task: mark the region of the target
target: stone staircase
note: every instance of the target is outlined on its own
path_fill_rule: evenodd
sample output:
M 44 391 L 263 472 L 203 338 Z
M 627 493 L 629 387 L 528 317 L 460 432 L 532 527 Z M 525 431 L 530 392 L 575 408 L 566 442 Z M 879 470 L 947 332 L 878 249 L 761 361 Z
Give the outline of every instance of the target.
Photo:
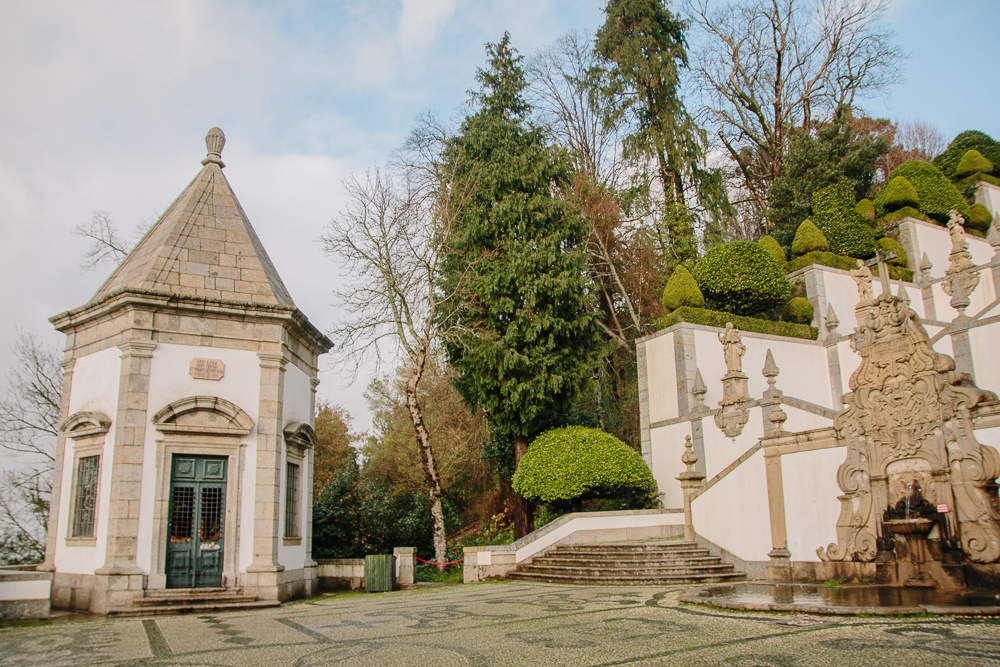
M 706 584 L 745 580 L 745 574 L 735 571 L 732 565 L 724 564 L 721 559 L 695 543 L 676 540 L 646 540 L 599 544 L 558 546 L 533 559 L 530 564 L 523 564 L 507 575 L 508 579 L 553 583 L 593 585 L 646 585 Z
M 280 606 L 281 602 L 274 600 L 260 600 L 254 596 L 244 595 L 239 588 L 188 588 L 184 589 L 149 590 L 144 592 L 144 597 L 133 600 L 131 607 L 108 609 L 108 617 L 143 616 L 170 614 L 198 613 L 254 609 Z

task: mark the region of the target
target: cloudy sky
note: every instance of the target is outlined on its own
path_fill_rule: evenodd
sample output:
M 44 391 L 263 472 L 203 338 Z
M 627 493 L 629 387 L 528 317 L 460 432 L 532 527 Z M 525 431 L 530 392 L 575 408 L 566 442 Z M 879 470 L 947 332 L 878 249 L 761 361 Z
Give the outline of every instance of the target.
M 97 211 L 106 211 L 123 231 L 163 211 L 200 168 L 206 130 L 216 124 L 226 131 L 226 174 L 299 308 L 321 329 L 328 329 L 337 318 L 329 292 L 338 275 L 316 240 L 343 203 L 342 178 L 381 162 L 405 137 L 416 114 L 429 109 L 449 118 L 459 113 L 484 58 L 483 45 L 510 31 L 514 45 L 527 56 L 573 29 L 593 33 L 602 21 L 603 0 L 366 0 L 293 1 L 161 0 L 154 2 L 64 2 L 2 0 L 0 8 L 0 296 L 0 370 L 7 368 L 17 327 L 58 345 L 63 342 L 46 320 L 52 315 L 85 304 L 111 268 L 85 273 L 78 268 L 88 243 L 70 232 Z M 924 119 L 949 137 L 973 127 L 1000 138 L 1000 79 L 995 49 L 1000 3 L 993 0 L 897 0 L 887 17 L 909 56 L 903 80 L 884 98 L 865 103 L 871 113 L 900 120 Z M 332 371 L 325 371 L 319 392 L 355 415 L 355 429 L 366 430 L 371 424 L 362 395 L 367 376 L 349 386 Z

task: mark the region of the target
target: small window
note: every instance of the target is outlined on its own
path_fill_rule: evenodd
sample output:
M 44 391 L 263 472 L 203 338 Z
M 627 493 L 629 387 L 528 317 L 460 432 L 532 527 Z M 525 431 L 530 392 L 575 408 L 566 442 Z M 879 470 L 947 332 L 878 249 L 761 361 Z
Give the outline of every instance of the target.
M 72 537 L 93 538 L 95 526 L 100 455 L 95 455 L 78 458 L 77 478 Z
M 285 524 L 284 536 L 290 538 L 299 537 L 299 481 L 300 465 L 288 462 L 286 471 Z

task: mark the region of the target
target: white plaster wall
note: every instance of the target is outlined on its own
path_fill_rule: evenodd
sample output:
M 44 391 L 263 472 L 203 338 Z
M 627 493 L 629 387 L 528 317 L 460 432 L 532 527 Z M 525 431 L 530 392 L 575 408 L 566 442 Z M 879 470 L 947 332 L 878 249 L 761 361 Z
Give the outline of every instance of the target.
M 977 429 L 974 431 L 974 435 L 977 441 L 981 444 L 990 446 L 1000 450 L 1000 427 L 993 427 L 995 428 L 981 429 Z
M 922 221 L 911 220 L 906 224 L 910 224 L 917 240 L 919 256 L 915 259 L 919 265 L 925 252 L 932 263 L 931 275 L 936 278 L 942 278 L 950 264 L 949 257 L 952 247 L 950 234 L 946 227 Z M 989 262 L 993 257 L 994 251 L 991 245 L 984 239 L 968 235 L 967 239 L 970 253 L 976 265 L 980 265 Z
M 664 508 L 683 508 L 683 494 L 677 477 L 687 469 L 681 460 L 684 449 L 685 437 L 692 434 L 690 421 L 651 430 L 652 472 L 659 490 L 662 494 L 661 499 Z
M 950 336 L 946 335 L 932 345 L 933 349 L 939 353 L 945 354 L 954 357 L 954 354 L 952 344 L 952 340 Z
M 992 324 L 969 330 L 969 340 L 975 366 L 976 384 L 980 387 L 1000 394 L 1000 343 L 1000 324 Z
M 782 476 L 788 547 L 793 561 L 819 562 L 816 547 L 825 547 L 832 542 L 836 542 L 836 525 L 840 511 L 838 496 L 842 494 L 836 479 L 838 469 L 846 457 L 846 447 L 839 447 L 781 456 Z
M 678 417 L 679 411 L 677 392 L 674 332 L 645 341 L 646 354 L 649 418 L 651 424 Z
M 992 276 L 990 270 L 979 271 L 980 283 L 969 297 L 970 304 L 965 313 L 970 316 L 978 315 L 992 304 L 996 297 L 993 292 Z M 935 305 L 936 317 L 938 321 L 950 322 L 958 315 L 958 311 L 950 306 L 951 297 L 946 294 L 942 283 L 935 283 L 932 287 Z
M 748 391 L 752 399 L 759 399 L 767 388 L 766 378 L 762 374 L 767 351 L 771 349 L 774 360 L 780 371 L 776 386 L 788 395 L 828 407 L 830 402 L 828 363 L 825 348 L 815 342 L 796 339 L 770 339 L 744 331 L 741 335 L 746 352 L 742 359 L 743 373 L 748 376 Z M 717 408 L 723 394 L 722 377 L 727 373 L 722 345 L 716 332 L 696 330 L 694 334 L 696 347 L 696 361 L 708 390 L 704 404 L 713 409 Z
M 822 274 L 822 279 L 825 286 L 828 304 L 832 304 L 840 323 L 837 330 L 839 335 L 849 335 L 857 328 L 857 322 L 855 309 L 859 300 L 857 284 L 849 274 L 844 272 L 818 267 Z M 924 316 L 922 293 L 915 284 L 892 280 L 890 284 L 890 289 L 894 295 L 898 294 L 900 286 L 904 288 L 910 299 L 910 306 L 920 317 Z M 876 272 L 873 272 L 873 296 L 880 296 L 882 292 L 881 283 Z
M 833 425 L 833 420 L 826 417 L 792 407 L 788 405 L 781 405 L 782 409 L 786 414 L 788 418 L 783 426 L 786 431 L 793 432 L 805 431 L 828 427 Z
M 849 340 L 843 340 L 837 343 L 837 348 L 841 371 L 842 395 L 850 391 L 850 378 L 856 370 L 860 367 L 861 359 L 859 355 L 851 349 L 851 344 Z M 838 410 L 843 409 L 843 404 L 833 406 Z
M 35 580 L 0 580 L 0 600 L 4 601 L 19 600 L 42 600 L 50 598 L 52 579 L 37 579 Z
M 706 482 L 724 469 L 757 443 L 764 434 L 761 407 L 750 408 L 749 419 L 738 438 L 729 438 L 716 426 L 713 418 L 703 419 L 703 430 L 705 445 Z
M 137 565 L 149 574 L 151 559 L 154 502 L 156 491 L 156 440 L 159 434 L 150 420 L 157 412 L 171 403 L 186 397 L 200 395 L 214 396 L 228 400 L 239 407 L 257 423 L 258 415 L 260 379 L 259 360 L 255 352 L 160 343 L 154 349 L 151 364 L 147 410 L 148 419 L 144 447 L 144 459 L 137 554 Z M 252 531 L 254 512 L 256 426 L 242 441 L 246 443 L 240 514 L 239 571 L 243 571 L 252 560 Z M 225 365 L 224 377 L 218 381 L 195 379 L 189 375 L 189 363 L 194 358 L 220 359 Z M 227 469 L 227 480 L 234 481 L 241 471 Z M 237 508 L 226 508 L 231 512 Z
M 311 412 L 311 386 L 309 376 L 291 363 L 285 367 L 283 402 L 283 418 L 286 426 L 290 423 L 303 423 L 312 426 L 315 420 Z M 300 524 L 298 534 L 303 538 L 299 545 L 285 546 L 279 538 L 278 561 L 288 569 L 297 569 L 303 567 L 306 557 L 305 516 L 311 509 L 306 504 L 307 466 L 309 461 L 303 461 L 300 470 L 299 505 L 299 518 Z M 287 450 L 282 448 L 281 492 L 281 501 L 279 519 L 279 536 L 285 536 L 285 507 Z
M 69 410 L 70 415 L 81 411 L 100 412 L 111 418 L 112 424 L 106 437 L 100 463 L 100 480 L 98 505 L 95 529 L 96 547 L 66 546 L 65 540 L 69 534 L 70 512 L 73 493 L 72 487 L 76 465 L 74 441 L 67 438 L 64 455 L 55 557 L 56 571 L 79 574 L 91 574 L 104 564 L 106 553 L 106 540 L 110 503 L 111 477 L 121 365 L 121 352 L 116 346 L 77 359 L 73 371 Z
M 767 554 L 772 549 L 765 468 L 763 454 L 760 450 L 692 503 L 692 516 L 695 529 L 698 534 L 740 558 L 749 561 L 769 561 Z

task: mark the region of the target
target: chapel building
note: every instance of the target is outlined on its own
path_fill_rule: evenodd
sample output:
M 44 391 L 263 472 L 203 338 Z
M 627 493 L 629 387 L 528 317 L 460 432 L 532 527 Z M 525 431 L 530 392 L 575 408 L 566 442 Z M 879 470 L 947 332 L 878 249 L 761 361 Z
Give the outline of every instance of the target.
M 295 305 L 222 171 L 223 132 L 213 127 L 206 138 L 208 154 L 199 173 L 86 304 L 50 319 L 66 337 L 63 390 L 44 569 L 53 572 L 52 606 L 103 614 L 126 610 L 185 594 L 213 594 L 239 600 L 279 601 L 312 595 L 317 587 L 316 562 L 312 559 L 311 524 L 314 418 L 318 358 L 333 346 Z

